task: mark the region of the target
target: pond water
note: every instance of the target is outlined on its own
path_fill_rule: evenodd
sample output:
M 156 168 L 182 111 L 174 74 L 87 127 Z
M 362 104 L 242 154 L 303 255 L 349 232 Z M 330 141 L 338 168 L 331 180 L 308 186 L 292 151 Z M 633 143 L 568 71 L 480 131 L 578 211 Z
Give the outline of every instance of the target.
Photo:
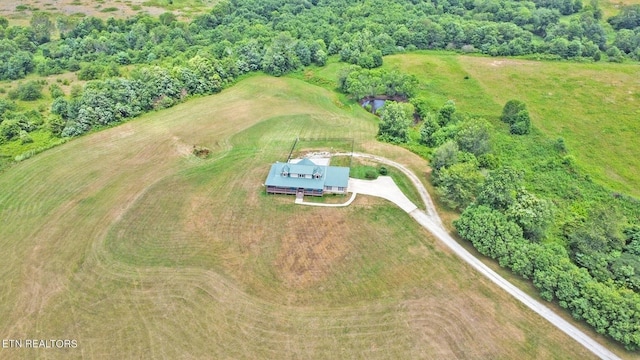
M 371 112 L 375 114 L 377 110 L 384 106 L 386 100 L 379 99 L 375 99 L 373 100 L 368 100 L 363 102 L 362 105 L 365 109 L 367 106 L 371 106 Z

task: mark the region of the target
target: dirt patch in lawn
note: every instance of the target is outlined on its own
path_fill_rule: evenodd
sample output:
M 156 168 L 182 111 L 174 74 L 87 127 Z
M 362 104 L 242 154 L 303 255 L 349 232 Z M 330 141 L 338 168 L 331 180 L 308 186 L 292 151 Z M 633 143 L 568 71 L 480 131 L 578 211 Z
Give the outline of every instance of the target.
M 109 0 L 105 0 L 99 3 L 94 1 L 84 0 L 34 0 L 26 1 L 10 0 L 0 2 L 0 15 L 12 18 L 19 18 L 23 17 L 30 18 L 34 11 L 41 11 L 69 16 L 76 14 L 83 14 L 87 16 L 92 16 L 105 19 L 111 17 L 124 18 L 133 16 L 139 13 L 145 13 L 156 16 L 168 11 L 159 7 L 144 5 L 145 0 L 130 0 L 125 3 L 119 1 Z M 180 15 L 179 11 L 174 14 Z
M 275 265 L 278 274 L 287 287 L 304 288 L 324 279 L 349 251 L 348 239 L 352 230 L 352 225 L 347 224 L 344 211 L 335 211 L 335 209 L 318 209 L 312 214 L 292 217 L 287 224 L 281 227 L 283 231 L 280 249 L 277 256 Z

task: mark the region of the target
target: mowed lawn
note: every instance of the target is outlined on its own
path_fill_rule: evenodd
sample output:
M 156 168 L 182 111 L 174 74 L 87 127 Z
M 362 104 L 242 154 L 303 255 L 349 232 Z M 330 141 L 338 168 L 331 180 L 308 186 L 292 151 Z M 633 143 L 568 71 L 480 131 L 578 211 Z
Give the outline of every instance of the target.
M 359 197 L 351 207 L 332 209 L 295 206 L 292 197 L 264 195 L 262 184 L 272 162 L 285 160 L 294 138 L 354 137 L 357 150 L 377 153 L 405 163 L 420 174 L 427 163 L 407 151 L 374 141 L 378 121 L 355 105 L 343 105 L 333 93 L 297 80 L 254 76 L 217 95 L 197 99 L 73 141 L 33 157 L 0 174 L 0 290 L 0 333 L 4 339 L 76 339 L 78 349 L 1 349 L 0 358 L 204 358 L 296 358 L 500 358 L 504 359 L 593 358 L 590 353 L 459 261 L 405 214 L 382 199 Z M 210 159 L 198 159 L 189 154 L 195 144 L 213 150 Z
M 437 53 L 400 55 L 389 57 L 388 66 L 397 67 L 417 75 L 425 85 L 421 90 L 431 103 L 440 106 L 448 98 L 453 99 L 462 111 L 482 115 L 496 122 L 505 103 L 511 99 L 518 99 L 526 103 L 535 126 L 551 139 L 564 138 L 570 154 L 576 158 L 578 164 L 596 181 L 618 192 L 640 197 L 640 142 L 637 137 L 640 132 L 640 67 L 636 64 L 612 64 L 608 63 L 582 64 L 567 62 L 545 62 L 498 58 L 463 56 Z

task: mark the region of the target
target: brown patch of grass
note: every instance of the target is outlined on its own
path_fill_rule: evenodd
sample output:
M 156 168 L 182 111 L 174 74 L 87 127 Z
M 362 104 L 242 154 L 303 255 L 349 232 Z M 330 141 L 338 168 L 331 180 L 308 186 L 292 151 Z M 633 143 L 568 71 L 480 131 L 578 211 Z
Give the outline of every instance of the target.
M 313 216 L 298 217 L 294 216 L 287 222 L 279 226 L 282 232 L 281 245 L 274 265 L 279 275 L 287 287 L 298 287 L 305 288 L 323 280 L 328 276 L 334 267 L 333 265 L 345 257 L 348 251 L 348 244 L 344 239 L 350 237 L 352 227 L 344 216 L 344 212 L 337 212 L 332 209 L 316 209 Z
M 145 12 L 153 16 L 157 16 L 165 12 L 172 12 L 182 20 L 188 20 L 199 14 L 205 12 L 215 5 L 217 1 L 208 0 L 200 1 L 190 1 L 191 6 L 185 7 L 184 0 L 176 1 L 174 6 L 170 6 L 165 2 L 151 2 L 143 0 L 133 0 L 125 2 L 118 0 L 108 0 L 100 1 L 98 5 L 91 1 L 69 0 L 57 0 L 55 6 L 49 7 L 45 10 L 52 10 L 54 13 L 69 16 L 80 14 L 106 19 L 110 17 L 126 18 L 131 17 L 137 14 L 141 11 Z M 39 7 L 35 6 L 40 2 L 36 0 L 17 1 L 19 0 L 9 0 L 0 2 L 0 15 L 11 18 L 28 16 Z M 26 9 L 21 11 L 16 8 L 21 5 L 20 9 Z

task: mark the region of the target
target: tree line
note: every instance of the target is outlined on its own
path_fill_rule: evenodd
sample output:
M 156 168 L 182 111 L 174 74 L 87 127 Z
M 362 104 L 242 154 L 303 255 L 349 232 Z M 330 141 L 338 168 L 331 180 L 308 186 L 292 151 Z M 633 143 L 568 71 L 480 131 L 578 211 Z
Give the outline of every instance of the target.
M 638 5 L 623 6 L 619 14 L 606 20 L 612 25 L 613 34 L 609 35 L 596 0 L 585 6 L 578 0 L 495 1 L 441 1 L 407 2 L 380 0 L 352 1 L 346 0 L 306 1 L 251 0 L 221 2 L 211 12 L 199 16 L 187 23 L 179 21 L 170 12 L 154 17 L 140 15 L 127 19 L 109 19 L 105 21 L 92 17 L 56 17 L 40 12 L 34 13 L 29 26 L 9 26 L 6 18 L 0 19 L 0 79 L 19 79 L 34 71 L 45 75 L 77 70 L 91 62 L 104 66 L 112 64 L 145 64 L 164 59 L 188 59 L 202 51 L 213 54 L 219 61 L 229 57 L 251 70 L 261 69 L 277 75 L 312 63 L 323 64 L 328 55 L 338 55 L 341 60 L 369 69 L 382 65 L 382 56 L 407 50 L 424 49 L 453 49 L 496 56 L 536 54 L 561 58 L 588 58 L 599 61 L 602 53 L 607 53 L 611 61 L 621 61 L 625 58 L 640 59 Z M 51 41 L 54 30 L 61 36 L 59 40 Z
M 28 26 L 10 26 L 7 19 L 0 17 L 0 79 L 20 79 L 33 72 L 44 75 L 75 71 L 80 80 L 106 80 L 121 77 L 120 65 L 147 67 L 147 72 L 158 74 L 161 68 L 180 86 L 179 97 L 174 90 L 163 93 L 149 81 L 131 78 L 115 80 L 153 99 L 142 99 L 142 112 L 171 105 L 185 96 L 215 92 L 241 74 L 257 70 L 278 76 L 312 64 L 323 66 L 331 55 L 365 69 L 380 67 L 384 55 L 418 49 L 451 49 L 497 56 L 534 54 L 562 58 L 586 58 L 597 61 L 605 52 L 609 61 L 622 61 L 626 58 L 640 59 L 640 30 L 636 6 L 623 7 L 619 15 L 607 19 L 615 32 L 608 35 L 596 0 L 583 7 L 581 1 L 551 0 L 527 2 L 515 1 L 441 1 L 411 2 L 368 0 L 363 2 L 346 0 L 306 1 L 251 0 L 221 2 L 208 13 L 195 17 L 191 22 L 182 22 L 169 12 L 156 17 L 141 15 L 126 19 L 56 17 L 40 12 L 34 13 Z M 76 104 L 80 91 L 63 99 L 55 95 L 54 114 L 61 117 L 50 119 L 57 136 L 79 135 L 93 126 L 122 120 L 141 113 L 137 108 L 101 112 L 101 103 L 94 99 L 80 102 L 88 105 L 74 105 L 66 111 L 61 110 L 63 101 Z M 15 110 L 8 110 L 0 120 L 12 122 L 0 141 L 12 141 L 17 126 L 27 132 L 44 125 L 26 126 L 24 121 L 15 121 Z M 215 72 L 221 79 L 214 79 L 186 64 L 198 58 L 215 65 Z M 358 89 L 353 87 L 364 83 L 350 80 L 351 91 L 358 96 L 372 91 L 372 83 Z M 100 91 L 109 92 L 103 85 L 89 85 L 87 98 Z M 34 98 L 21 90 L 20 99 L 30 100 Z M 62 122 L 67 131 L 57 131 Z M 33 91 L 36 84 L 24 84 Z M 60 38 L 52 41 L 54 30 Z M 447 131 L 439 128 L 438 137 Z

